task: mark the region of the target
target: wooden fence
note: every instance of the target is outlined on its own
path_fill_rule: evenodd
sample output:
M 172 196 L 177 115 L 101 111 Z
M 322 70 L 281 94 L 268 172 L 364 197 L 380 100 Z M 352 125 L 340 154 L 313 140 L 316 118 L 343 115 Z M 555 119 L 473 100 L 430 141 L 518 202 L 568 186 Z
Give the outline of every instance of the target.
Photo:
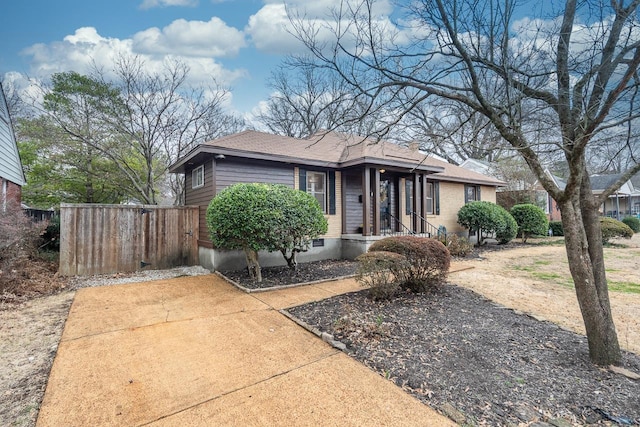
M 146 269 L 162 269 L 185 265 L 196 265 L 198 261 L 198 248 L 199 222 L 197 206 L 177 207 L 77 204 L 62 204 L 60 211 L 60 274 L 64 276 L 106 274 L 121 272 L 130 272 Z

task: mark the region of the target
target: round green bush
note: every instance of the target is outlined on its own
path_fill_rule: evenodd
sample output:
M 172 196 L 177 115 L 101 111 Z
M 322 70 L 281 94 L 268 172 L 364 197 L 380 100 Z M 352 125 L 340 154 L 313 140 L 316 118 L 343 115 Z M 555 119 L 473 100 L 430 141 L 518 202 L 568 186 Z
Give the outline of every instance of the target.
M 551 229 L 553 236 L 564 236 L 563 228 L 562 223 L 561 221 L 550 221 L 549 224 L 549 229 Z
M 478 245 L 482 245 L 486 237 L 493 235 L 505 227 L 504 221 L 504 217 L 500 209 L 505 210 L 494 203 L 483 201 L 475 201 L 465 204 L 458 212 L 458 223 L 472 232 L 477 231 L 479 234 Z
M 636 233 L 640 232 L 640 219 L 634 216 L 628 216 L 624 218 L 623 217 L 622 222 L 629 226 L 633 231 L 635 233 Z
M 527 238 L 533 235 L 547 235 L 549 227 L 549 222 L 545 213 L 541 208 L 533 204 L 519 204 L 513 206 L 510 211 L 518 226 L 518 235 L 521 236 L 523 243 L 525 243 Z
M 394 266 L 393 271 L 402 288 L 415 292 L 422 292 L 431 286 L 439 284 L 445 281 L 449 270 L 451 257 L 447 248 L 439 241 L 435 239 L 412 236 L 393 236 L 374 242 L 369 249 L 369 252 L 383 251 L 396 253 L 405 257 L 407 262 Z
M 602 239 L 603 243 L 608 243 L 611 238 L 621 237 L 622 238 L 629 238 L 633 237 L 633 230 L 629 226 L 622 222 L 612 218 L 605 217 L 601 217 L 600 221 L 602 233 Z
M 250 184 L 234 184 L 222 191 L 211 200 L 206 213 L 207 226 L 214 245 L 222 249 L 241 250 L 245 252 L 251 277 L 261 281 L 257 252 L 261 250 L 280 251 L 290 267 L 295 269 L 296 261 L 296 253 L 307 250 L 311 240 L 327 232 L 327 221 L 316 199 L 309 194 L 283 185 L 263 184 L 256 183 Z
M 509 242 L 515 238 L 517 234 L 518 228 L 518 224 L 510 213 L 505 209 L 498 205 L 496 205 L 502 221 L 502 223 L 496 231 L 496 238 L 500 244 L 505 244 Z

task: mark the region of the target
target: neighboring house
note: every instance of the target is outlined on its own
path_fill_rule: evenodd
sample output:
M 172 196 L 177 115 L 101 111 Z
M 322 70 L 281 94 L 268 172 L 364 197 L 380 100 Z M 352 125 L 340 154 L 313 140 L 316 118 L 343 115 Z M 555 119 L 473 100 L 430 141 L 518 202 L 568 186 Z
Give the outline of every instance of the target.
M 0 83 L 0 211 L 6 210 L 7 204 L 13 202 L 19 205 L 21 201 L 21 188 L 25 183 L 25 179 L 16 143 L 14 132 L 9 115 L 8 106 Z
M 620 220 L 626 216 L 640 214 L 640 186 L 636 187 L 634 181 L 639 183 L 640 179 L 636 174 L 632 179 L 625 182 L 618 190 L 608 197 L 601 206 L 600 211 L 602 215 L 614 218 Z M 608 188 L 620 178 L 621 174 L 604 174 L 600 175 L 594 175 L 590 177 L 593 194 L 598 195 Z
M 457 212 L 467 201 L 480 200 L 495 202 L 496 187 L 503 185 L 501 181 L 428 157 L 417 150 L 382 141 L 377 143 L 357 136 L 334 133 L 317 135 L 305 140 L 252 131 L 246 131 L 201 144 L 170 167 L 170 172 L 185 174 L 185 204 L 200 206 L 200 263 L 207 268 L 243 268 L 242 253 L 215 250 L 208 235 L 205 216 L 208 204 L 215 195 L 232 184 L 257 182 L 282 184 L 305 191 L 316 197 L 325 213 L 329 226 L 327 234 L 314 241 L 311 249 L 299 257 L 301 261 L 336 258 L 352 259 L 365 252 L 370 244 L 385 235 L 414 233 L 432 236 L 445 229 L 449 232 L 461 233 L 465 231 L 457 223 Z M 280 254 L 261 254 L 261 265 L 281 264 L 283 260 Z
M 532 183 L 530 179 L 517 179 L 507 180 L 506 185 L 497 189 L 496 202 L 509 211 L 515 204 L 524 203 L 534 203 L 545 211 L 547 218 L 551 221 L 560 221 L 561 217 L 558 205 L 537 180 Z M 500 177 L 499 168 L 496 164 L 476 159 L 467 159 L 459 166 L 492 177 L 499 180 L 504 178 Z M 560 178 L 552 174 L 550 171 L 546 170 L 547 175 L 556 183 L 560 189 L 564 189 L 566 183 Z

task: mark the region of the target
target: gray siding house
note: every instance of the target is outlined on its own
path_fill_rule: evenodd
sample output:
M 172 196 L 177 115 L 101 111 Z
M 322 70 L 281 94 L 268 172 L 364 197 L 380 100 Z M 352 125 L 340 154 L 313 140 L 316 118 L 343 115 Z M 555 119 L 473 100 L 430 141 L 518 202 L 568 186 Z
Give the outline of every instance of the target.
M 200 206 L 200 225 L 199 252 L 201 264 L 210 269 L 244 268 L 244 257 L 241 253 L 217 250 L 210 241 L 206 224 L 206 210 L 211 199 L 222 190 L 236 183 L 277 183 L 305 191 L 316 197 L 329 223 L 328 233 L 314 242 L 313 247 L 298 257 L 300 262 L 324 259 L 352 259 L 364 252 L 373 241 L 392 234 L 416 234 L 432 236 L 443 230 L 460 233 L 465 231 L 457 224 L 457 211 L 467 202 L 480 199 L 495 202 L 496 188 L 505 184 L 499 180 L 440 161 L 418 151 L 384 141 L 376 142 L 357 136 L 332 132 L 315 135 L 307 139 L 299 139 L 253 131 L 245 131 L 199 145 L 171 166 L 171 172 L 185 175 L 185 204 Z M 262 266 L 278 265 L 284 262 L 280 254 L 260 254 Z
M 15 203 L 20 204 L 21 200 L 21 188 L 25 183 L 24 175 L 16 143 L 14 131 L 10 119 L 7 102 L 1 84 L 0 85 L 0 210 L 5 211 L 8 203 Z

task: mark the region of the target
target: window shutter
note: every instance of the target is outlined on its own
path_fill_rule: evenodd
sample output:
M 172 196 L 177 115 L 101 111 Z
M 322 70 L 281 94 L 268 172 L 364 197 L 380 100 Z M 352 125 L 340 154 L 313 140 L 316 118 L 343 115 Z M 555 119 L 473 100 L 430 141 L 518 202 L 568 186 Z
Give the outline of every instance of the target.
M 336 215 L 336 180 L 335 171 L 328 171 L 329 189 L 329 215 Z
M 412 181 L 406 177 L 405 182 L 405 211 L 406 215 L 410 215 L 412 211 L 411 195 L 413 191 L 412 186 Z
M 480 201 L 482 200 L 481 195 L 481 187 L 479 184 L 477 187 L 477 200 Z
M 301 168 L 299 170 L 299 190 L 306 192 L 306 170 Z
M 466 205 L 469 201 L 468 195 L 469 191 L 468 192 L 469 185 L 465 184 L 464 189 L 464 201 Z
M 439 189 L 439 182 L 434 182 L 433 185 L 433 195 L 434 211 L 436 215 L 440 215 L 440 210 Z

